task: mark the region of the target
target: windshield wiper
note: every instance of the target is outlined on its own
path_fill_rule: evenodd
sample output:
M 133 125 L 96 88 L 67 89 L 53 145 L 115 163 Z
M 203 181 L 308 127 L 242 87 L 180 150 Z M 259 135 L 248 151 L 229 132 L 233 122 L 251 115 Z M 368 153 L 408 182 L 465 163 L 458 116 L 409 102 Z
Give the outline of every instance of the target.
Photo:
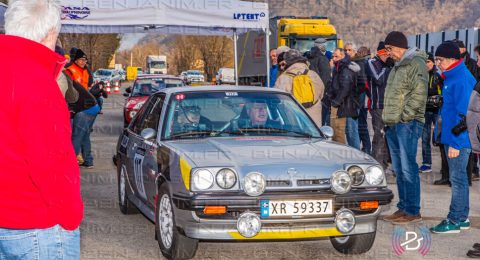
M 213 133 L 215 133 L 215 131 L 209 131 L 205 130 L 207 131 L 192 131 L 182 132 L 176 133 L 170 136 L 170 139 L 179 138 L 187 136 L 196 135 L 206 135 L 210 136 Z
M 241 132 L 260 132 L 279 133 L 291 133 L 304 137 L 310 138 L 314 137 L 312 135 L 308 133 L 295 131 L 285 129 L 266 127 L 252 127 L 250 128 L 239 128 L 238 131 Z

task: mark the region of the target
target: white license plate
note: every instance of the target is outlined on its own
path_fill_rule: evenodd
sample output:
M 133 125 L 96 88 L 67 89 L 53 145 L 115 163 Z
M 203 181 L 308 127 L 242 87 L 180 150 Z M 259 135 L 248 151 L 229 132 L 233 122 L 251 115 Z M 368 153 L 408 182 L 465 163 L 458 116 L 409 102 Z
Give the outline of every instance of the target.
M 332 200 L 292 200 L 288 201 L 270 200 L 261 200 L 261 217 L 265 218 L 272 217 L 287 217 L 306 216 L 310 216 L 333 215 L 333 204 Z

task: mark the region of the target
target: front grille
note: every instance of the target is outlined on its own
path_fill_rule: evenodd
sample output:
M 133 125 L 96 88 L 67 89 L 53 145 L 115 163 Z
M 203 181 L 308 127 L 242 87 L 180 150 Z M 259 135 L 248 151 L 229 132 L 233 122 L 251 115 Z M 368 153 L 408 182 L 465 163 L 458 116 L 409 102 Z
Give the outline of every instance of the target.
M 291 182 L 288 180 L 268 180 L 266 181 L 267 187 L 287 187 L 291 186 Z
M 324 185 L 328 185 L 330 184 L 330 180 L 328 179 L 306 179 L 302 180 L 298 180 L 297 183 L 298 186 L 313 186 Z

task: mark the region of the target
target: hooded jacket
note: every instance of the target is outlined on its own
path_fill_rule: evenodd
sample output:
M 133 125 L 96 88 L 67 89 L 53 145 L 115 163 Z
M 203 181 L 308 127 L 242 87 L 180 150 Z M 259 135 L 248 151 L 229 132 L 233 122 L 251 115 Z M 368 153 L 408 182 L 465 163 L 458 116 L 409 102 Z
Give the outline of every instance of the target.
M 308 57 L 310 65 L 309 68 L 317 73 L 320 77 L 325 86 L 328 86 L 330 83 L 332 78 L 331 75 L 331 71 L 328 58 L 321 52 L 319 48 L 315 46 L 315 47 L 312 48 Z
M 388 77 L 385 95 L 385 103 L 382 117 L 385 125 L 389 126 L 402 122 L 408 122 L 413 120 L 417 120 L 423 123 L 425 122 L 425 113 L 427 96 L 428 74 L 426 66 L 427 54 L 423 51 L 421 51 L 416 48 L 410 48 L 405 53 L 401 60 L 396 62 Z
M 472 147 L 472 151 L 476 153 L 480 153 L 480 114 L 480 82 L 478 82 L 474 88 L 470 97 L 469 104 L 466 121 L 467 123 L 470 142 Z
M 0 55 L 4 61 L 0 63 L 1 86 L 4 97 L 0 105 L 0 120 L 5 123 L 0 125 L 0 166 L 0 227 L 15 229 L 43 229 L 59 225 L 68 230 L 74 230 L 79 226 L 83 216 L 83 205 L 80 192 L 80 172 L 71 140 L 71 128 L 67 106 L 56 80 L 61 72 L 66 61 L 64 57 L 57 54 L 43 45 L 20 37 L 5 35 L 0 35 Z M 28 68 L 28 76 L 24 76 L 26 72 L 18 68 Z
M 358 110 L 360 107 L 360 101 L 359 96 L 356 90 L 357 82 L 357 74 L 361 71 L 361 67 L 356 62 L 351 62 L 348 56 L 338 62 L 335 66 L 333 73 L 332 84 L 328 94 L 333 107 L 338 108 L 337 113 L 337 117 L 341 118 L 346 117 L 358 117 Z
M 378 56 L 368 60 L 366 66 L 366 72 L 367 80 L 369 88 L 367 93 L 371 101 L 370 104 L 370 109 L 384 109 L 384 101 L 385 91 L 389 74 L 392 68 L 388 64 L 383 62 Z
M 309 70 L 307 75 L 309 76 L 313 84 L 316 97 L 314 101 L 315 105 L 311 107 L 306 109 L 307 112 L 314 121 L 320 128 L 322 120 L 322 102 L 320 102 L 323 97 L 325 88 L 323 83 L 319 76 L 313 71 Z M 307 64 L 303 62 L 298 62 L 293 64 L 286 69 L 285 73 L 280 74 L 274 87 L 280 89 L 292 94 L 293 82 L 293 77 L 287 74 L 293 74 L 300 75 L 304 73 L 308 68 Z
M 476 60 L 471 58 L 470 54 L 467 52 L 466 52 L 461 55 L 464 61 L 464 62 L 468 69 L 472 74 L 477 81 L 480 80 L 480 73 L 478 65 L 477 67 L 477 62 Z
M 465 148 L 471 148 L 470 139 L 469 141 L 468 131 L 464 131 L 460 135 L 456 136 L 451 132 L 453 128 L 460 123 L 462 115 L 466 117 L 469 104 L 469 100 L 476 81 L 463 62 L 459 62 L 453 67 L 443 72 L 444 79 L 443 96 L 443 105 L 440 113 L 442 121 L 441 130 L 441 143 L 452 147 L 458 150 Z

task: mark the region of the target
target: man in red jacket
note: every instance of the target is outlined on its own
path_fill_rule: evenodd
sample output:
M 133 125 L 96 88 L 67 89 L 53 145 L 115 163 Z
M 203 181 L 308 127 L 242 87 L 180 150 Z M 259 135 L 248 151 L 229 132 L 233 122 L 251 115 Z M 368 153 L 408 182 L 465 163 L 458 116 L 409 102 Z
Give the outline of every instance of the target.
M 0 35 L 0 76 L 3 98 L 0 106 L 0 178 L 0 259 L 78 259 L 80 252 L 80 241 L 79 226 L 83 216 L 83 204 L 81 199 L 79 171 L 71 140 L 71 130 L 67 105 L 56 81 L 67 60 L 53 51 L 60 28 L 60 10 L 55 1 L 32 0 L 12 2 L 5 15 L 5 35 Z M 29 68 L 28 76 L 23 72 L 25 67 Z

